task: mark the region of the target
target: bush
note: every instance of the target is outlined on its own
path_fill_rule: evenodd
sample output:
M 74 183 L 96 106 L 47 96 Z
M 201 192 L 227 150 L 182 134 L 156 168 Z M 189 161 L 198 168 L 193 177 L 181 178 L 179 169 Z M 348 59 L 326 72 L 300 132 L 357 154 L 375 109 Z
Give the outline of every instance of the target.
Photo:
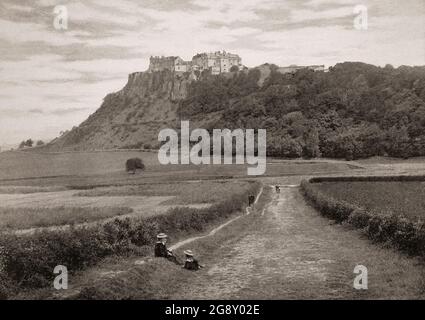
M 355 209 L 350 215 L 348 219 L 348 223 L 354 226 L 354 227 L 362 229 L 367 227 L 369 223 L 370 215 L 365 210 L 361 209 Z
M 126 170 L 127 172 L 131 172 L 134 174 L 135 174 L 137 169 L 144 170 L 145 168 L 145 166 L 143 162 L 140 158 L 131 158 L 133 159 L 128 159 L 126 162 Z

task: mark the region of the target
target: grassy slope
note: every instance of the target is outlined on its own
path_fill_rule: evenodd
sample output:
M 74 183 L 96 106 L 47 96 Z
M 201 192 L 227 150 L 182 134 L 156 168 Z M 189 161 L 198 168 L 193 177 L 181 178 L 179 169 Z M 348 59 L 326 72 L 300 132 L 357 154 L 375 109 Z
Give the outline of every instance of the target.
M 425 213 L 425 182 L 326 182 L 314 184 L 315 187 L 336 199 L 346 201 L 357 205 L 375 213 L 396 214 L 402 214 L 411 217 L 424 217 Z

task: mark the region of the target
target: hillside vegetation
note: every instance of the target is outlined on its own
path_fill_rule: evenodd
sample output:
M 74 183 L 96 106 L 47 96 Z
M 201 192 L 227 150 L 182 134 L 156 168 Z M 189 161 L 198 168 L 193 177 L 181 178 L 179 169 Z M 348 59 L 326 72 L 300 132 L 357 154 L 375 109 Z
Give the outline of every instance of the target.
M 301 69 L 294 74 L 282 74 L 277 66 L 266 64 L 252 69 L 213 76 L 207 72 L 198 75 L 198 80 L 187 73 L 174 74 L 169 71 L 130 74 L 128 83 L 121 91 L 107 95 L 101 107 L 78 127 L 56 139 L 41 149 L 48 150 L 81 150 L 154 147 L 158 147 L 158 133 L 162 127 L 180 128 L 179 121 L 190 119 L 192 128 L 257 128 L 267 129 L 268 155 L 292 158 L 301 157 L 310 158 L 320 156 L 336 158 L 356 159 L 377 155 L 404 157 L 425 155 L 425 67 L 412 67 L 402 66 L 396 69 L 389 65 L 383 68 L 357 62 L 347 62 L 332 66 L 328 72 L 316 72 Z
M 220 119 L 210 124 L 213 128 L 267 128 L 267 140 L 268 154 L 273 156 L 296 157 L 315 157 L 321 155 L 327 157 L 352 159 L 380 155 L 388 155 L 398 157 L 425 155 L 425 67 L 409 67 L 403 66 L 396 69 L 389 65 L 383 68 L 361 63 L 351 63 L 347 62 L 331 67 L 329 72 L 315 72 L 308 70 L 301 70 L 293 74 L 282 74 L 276 66 L 271 65 L 251 70 L 246 73 L 235 73 L 231 78 L 226 75 L 216 76 L 204 75 L 200 81 L 194 82 L 189 86 L 188 97 L 180 102 L 181 114 L 188 118 L 208 113 L 221 113 Z M 262 68 L 270 68 L 270 74 L 261 82 Z

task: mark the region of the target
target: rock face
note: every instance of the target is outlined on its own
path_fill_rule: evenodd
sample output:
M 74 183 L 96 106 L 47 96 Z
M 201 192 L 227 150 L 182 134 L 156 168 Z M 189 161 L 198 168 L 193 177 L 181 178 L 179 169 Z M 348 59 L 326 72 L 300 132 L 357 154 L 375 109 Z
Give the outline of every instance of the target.
M 43 148 L 50 151 L 94 150 L 126 148 L 154 147 L 158 145 L 158 133 L 163 128 L 174 128 L 179 126 L 178 107 L 178 101 L 186 97 L 189 83 L 193 80 L 189 75 L 166 70 L 159 72 L 141 72 L 130 74 L 127 83 L 123 89 L 117 92 L 109 94 L 105 97 L 101 107 L 79 126 L 57 138 Z

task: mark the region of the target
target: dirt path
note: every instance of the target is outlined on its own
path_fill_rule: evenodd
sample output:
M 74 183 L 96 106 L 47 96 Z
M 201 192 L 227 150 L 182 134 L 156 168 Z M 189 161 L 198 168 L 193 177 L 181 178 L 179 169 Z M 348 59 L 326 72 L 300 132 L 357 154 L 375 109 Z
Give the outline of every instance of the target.
M 281 188 L 280 194 L 274 194 L 273 199 L 267 207 L 263 215 L 258 215 L 255 222 L 238 238 L 223 243 L 213 252 L 213 256 L 203 255 L 208 268 L 198 272 L 181 285 L 171 298 L 186 299 L 310 299 L 328 298 L 332 299 L 345 298 L 425 298 L 424 268 L 417 260 L 408 258 L 390 249 L 383 248 L 367 240 L 357 231 L 338 225 L 331 224 L 329 220 L 322 217 L 313 209 L 306 204 L 297 187 L 289 186 Z M 360 291 L 353 288 L 354 267 L 359 264 L 367 266 L 369 275 L 369 289 Z M 285 179 L 280 183 L 285 186 Z
M 231 219 L 215 228 L 208 233 L 209 234 L 194 237 L 183 240 L 173 245 L 168 249 L 172 250 L 175 250 L 181 247 L 197 240 L 203 239 L 214 235 L 218 232 L 224 228 L 242 217 L 243 216 L 238 216 L 236 217 Z M 253 205 L 255 205 L 258 201 L 263 191 L 263 186 L 260 191 L 258 193 L 255 200 Z M 248 215 L 251 214 L 252 207 L 246 207 L 245 213 Z

